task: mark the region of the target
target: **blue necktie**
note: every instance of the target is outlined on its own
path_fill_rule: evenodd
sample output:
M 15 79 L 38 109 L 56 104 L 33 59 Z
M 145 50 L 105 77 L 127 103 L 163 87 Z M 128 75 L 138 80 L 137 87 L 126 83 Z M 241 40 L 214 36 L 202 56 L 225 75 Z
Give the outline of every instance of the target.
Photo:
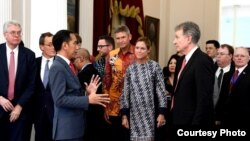
M 48 65 L 50 60 L 47 60 L 45 66 L 44 74 L 43 79 L 43 83 L 45 88 L 46 88 L 48 81 L 49 77 L 48 79 L 49 73 L 49 66 Z

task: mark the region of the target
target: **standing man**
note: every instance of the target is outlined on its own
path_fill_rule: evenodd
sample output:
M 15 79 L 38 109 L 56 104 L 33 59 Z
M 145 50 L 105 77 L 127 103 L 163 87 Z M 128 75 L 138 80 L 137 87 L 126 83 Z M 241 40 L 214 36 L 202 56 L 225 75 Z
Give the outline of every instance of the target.
M 206 44 L 205 51 L 206 49 L 206 54 L 213 59 L 215 70 L 217 69 L 216 58 L 217 53 L 219 46 L 220 48 L 220 43 L 216 40 L 208 40 L 207 42 L 206 40 Z
M 73 141 L 82 141 L 84 133 L 85 125 L 85 112 L 88 108 L 89 104 L 98 104 L 106 107 L 105 104 L 109 102 L 108 94 L 95 94 L 96 90 L 99 86 L 97 78 L 91 80 L 89 85 L 87 85 L 86 92 L 88 96 L 85 96 L 80 83 L 76 75 L 71 68 L 72 65 L 70 61 L 76 54 L 76 50 L 79 48 L 75 33 L 71 31 L 67 30 L 59 30 L 54 36 L 52 41 L 57 54 L 49 72 L 49 82 L 51 90 L 54 103 L 53 133 L 52 135 L 54 140 L 58 141 L 62 140 Z
M 54 57 L 56 53 L 54 47 L 52 43 L 53 34 L 49 33 L 51 32 L 45 32 L 47 33 L 42 33 L 39 40 L 39 45 L 40 49 L 42 52 L 42 56 L 36 59 L 37 67 L 36 87 L 35 92 L 35 103 L 34 101 L 35 107 L 35 140 L 38 141 L 52 141 L 52 126 L 53 122 L 54 106 L 52 97 L 49 85 L 48 86 L 48 81 L 49 69 L 54 61 Z
M 233 60 L 235 64 L 235 70 L 233 75 L 231 78 L 231 89 L 229 95 L 229 97 L 225 106 L 224 113 L 225 111 L 224 117 L 224 121 L 222 121 L 222 124 L 226 126 L 228 129 L 228 127 L 236 129 L 244 130 L 247 129 L 249 133 L 250 121 L 250 97 L 249 93 L 250 83 L 250 66 L 248 65 L 250 58 L 249 53 L 247 48 L 241 47 L 237 47 L 239 48 L 235 48 L 235 51 L 233 56 Z
M 211 58 L 201 51 L 197 44 L 200 38 L 200 31 L 199 27 L 196 23 L 192 22 L 185 22 L 176 26 L 175 31 L 175 37 L 173 42 L 178 52 L 184 54 L 177 63 L 175 76 L 174 83 L 174 89 L 175 87 L 171 108 L 173 125 L 188 126 L 210 126 L 214 123 L 213 120 L 213 116 L 214 112 L 213 107 L 213 91 L 214 77 L 213 62 Z
M 86 128 L 84 136 L 84 141 L 99 141 L 103 140 L 103 136 L 105 136 L 103 129 L 105 121 L 104 118 L 103 113 L 104 115 L 104 109 L 102 106 L 98 105 L 89 105 L 89 109 L 88 109 L 86 118 L 87 122 Z M 77 50 L 77 54 L 74 63 L 79 72 L 78 75 L 79 80 L 84 90 L 85 90 L 85 86 L 84 83 L 90 83 L 92 75 L 99 75 L 98 71 L 96 70 L 90 60 L 90 54 L 88 50 L 84 48 L 81 48 Z M 97 89 L 97 93 L 102 93 L 102 87 L 100 87 Z
M 21 26 L 18 22 L 14 21 L 7 21 L 3 27 L 3 31 L 6 42 L 0 45 L 0 93 L 0 141 L 26 141 L 30 133 L 23 131 L 31 126 L 29 121 L 31 116 L 31 102 L 30 100 L 34 92 L 35 84 L 36 68 L 35 57 L 35 53 L 29 49 L 21 45 L 19 45 L 21 41 L 22 34 L 22 30 Z
M 110 36 L 106 35 L 102 36 L 100 36 L 98 42 L 97 51 L 99 52 L 100 58 L 94 63 L 94 67 L 96 68 L 99 73 L 101 78 L 103 78 L 104 74 L 105 63 L 105 59 L 111 50 L 114 49 L 115 45 L 114 39 Z
M 110 104 L 107 106 L 106 111 L 106 118 L 110 123 L 109 129 L 107 129 L 107 133 L 110 140 L 115 141 L 113 140 L 117 140 L 121 141 L 124 140 L 124 135 L 126 135 L 126 131 L 124 127 L 122 126 L 121 122 L 121 118 L 119 114 L 120 108 L 120 98 L 124 84 L 124 78 L 126 70 L 127 69 L 129 65 L 133 63 L 135 58 L 134 53 L 134 47 L 130 42 L 132 38 L 132 36 L 128 27 L 124 25 L 120 25 L 115 31 L 115 38 L 118 48 L 115 49 L 111 51 L 107 57 L 107 61 L 106 61 L 104 78 L 103 82 L 104 88 L 104 93 L 109 93 L 109 96 L 111 100 Z M 129 133 L 127 133 L 127 136 L 129 140 Z
M 225 103 L 228 98 L 229 94 L 229 90 L 230 80 L 235 70 L 234 63 L 232 63 L 232 60 L 234 52 L 234 48 L 230 45 L 226 44 L 222 44 L 218 49 L 216 60 L 217 64 L 218 64 L 218 68 L 215 73 L 215 79 L 213 96 L 213 100 L 215 108 L 215 125 L 219 125 L 221 124 L 222 116 L 224 109 Z

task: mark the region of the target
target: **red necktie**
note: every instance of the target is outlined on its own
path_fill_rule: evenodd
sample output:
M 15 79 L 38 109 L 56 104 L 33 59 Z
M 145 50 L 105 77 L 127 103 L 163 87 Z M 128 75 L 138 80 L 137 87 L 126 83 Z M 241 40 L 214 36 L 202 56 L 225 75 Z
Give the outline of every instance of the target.
M 181 68 L 178 74 L 177 82 L 174 90 L 175 92 L 178 84 L 179 78 L 186 64 L 186 60 L 184 57 L 184 60 L 183 60 Z M 171 110 L 173 108 L 174 104 L 174 97 L 173 95 L 171 102 Z
M 14 53 L 12 50 L 10 54 L 9 70 L 9 78 L 8 93 L 8 99 L 11 100 L 14 98 L 14 94 L 15 82 L 15 64 Z
M 75 75 L 77 75 L 76 69 L 73 63 L 71 61 L 69 65 L 70 67 L 70 68 Z

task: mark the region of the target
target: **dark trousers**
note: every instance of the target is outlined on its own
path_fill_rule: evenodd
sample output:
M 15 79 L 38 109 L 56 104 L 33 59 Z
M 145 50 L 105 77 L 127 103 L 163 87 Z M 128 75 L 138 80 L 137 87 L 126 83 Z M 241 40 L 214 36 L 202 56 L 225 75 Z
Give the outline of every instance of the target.
M 41 116 L 36 118 L 35 121 L 35 141 L 52 141 L 52 129 L 53 123 L 52 119 L 49 119 L 49 116 L 45 110 L 41 115 Z
M 4 113 L 0 119 L 0 141 L 27 141 L 26 135 L 24 135 L 28 132 L 25 132 L 25 130 L 27 126 L 27 118 L 21 116 L 14 122 L 10 123 L 9 118 L 10 118 L 9 113 Z
M 121 123 L 122 123 L 121 118 L 120 116 L 110 116 L 109 119 L 111 123 L 112 124 L 107 124 L 107 126 L 106 126 L 104 131 L 106 135 L 103 140 L 112 141 L 130 141 L 130 134 L 129 130 L 122 126 Z

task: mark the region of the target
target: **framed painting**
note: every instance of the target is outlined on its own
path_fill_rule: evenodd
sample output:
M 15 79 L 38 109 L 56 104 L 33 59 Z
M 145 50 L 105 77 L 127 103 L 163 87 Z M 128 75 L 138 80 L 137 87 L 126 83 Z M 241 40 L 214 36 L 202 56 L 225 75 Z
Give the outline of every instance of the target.
M 68 30 L 70 30 L 77 33 L 79 32 L 79 0 L 67 0 L 67 24 Z
M 159 51 L 159 25 L 160 20 L 156 18 L 149 16 L 145 16 L 145 36 L 146 36 L 150 39 L 151 43 L 151 50 L 150 57 L 151 59 L 157 61 L 158 63 Z

